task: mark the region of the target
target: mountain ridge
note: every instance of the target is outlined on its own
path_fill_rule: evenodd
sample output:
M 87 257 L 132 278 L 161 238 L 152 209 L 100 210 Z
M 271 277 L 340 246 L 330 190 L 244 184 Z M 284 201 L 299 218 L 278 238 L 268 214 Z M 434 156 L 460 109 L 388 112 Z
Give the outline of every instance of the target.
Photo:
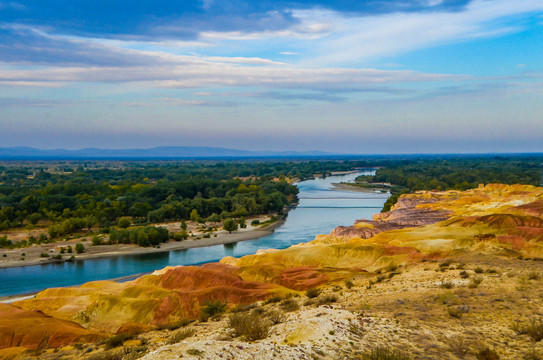
M 331 156 L 337 154 L 314 150 L 312 151 L 255 151 L 217 147 L 185 146 L 165 146 L 146 148 L 110 149 L 94 148 L 72 149 L 42 149 L 24 146 L 17 147 L 0 147 L 0 159 L 4 159 L 33 158 L 37 159 L 44 158 L 91 159 L 95 158 L 99 159 L 110 158 L 225 158 L 264 157 L 312 156 Z

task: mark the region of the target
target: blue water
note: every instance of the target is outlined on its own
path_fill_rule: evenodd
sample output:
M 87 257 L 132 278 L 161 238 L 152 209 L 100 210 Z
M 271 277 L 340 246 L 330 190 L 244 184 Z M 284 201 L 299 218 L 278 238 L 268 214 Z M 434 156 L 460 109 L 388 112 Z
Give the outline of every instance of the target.
M 357 173 L 320 179 L 309 180 L 298 183 L 300 201 L 298 206 L 290 211 L 284 224 L 272 234 L 258 239 L 231 244 L 140 255 L 128 255 L 80 261 L 12 268 L 0 269 L 0 296 L 20 294 L 42 290 L 46 288 L 76 285 L 91 281 L 118 278 L 148 272 L 168 266 L 183 265 L 194 265 L 217 261 L 226 256 L 238 257 L 254 253 L 261 249 L 275 248 L 280 249 L 299 243 L 311 241 L 319 234 L 327 234 L 338 225 L 351 225 L 355 219 L 368 218 L 381 210 L 388 196 L 387 194 L 353 192 L 332 190 L 332 183 L 351 181 L 362 173 Z

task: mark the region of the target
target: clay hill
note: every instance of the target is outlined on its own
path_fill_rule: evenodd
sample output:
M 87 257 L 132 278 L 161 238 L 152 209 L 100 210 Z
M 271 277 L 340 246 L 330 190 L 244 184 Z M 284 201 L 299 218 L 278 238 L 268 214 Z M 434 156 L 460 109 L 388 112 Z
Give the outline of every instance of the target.
M 31 299 L 0 307 L 0 359 L 40 358 L 45 359 L 178 359 L 543 359 L 543 187 L 492 184 L 467 191 L 426 191 L 402 196 L 390 212 L 375 215 L 372 220 L 357 220 L 353 226 L 336 228 L 331 234 L 318 236 L 314 241 L 281 250 L 268 250 L 240 258 L 224 258 L 221 262 L 207 265 L 167 268 L 125 283 L 106 281 L 91 282 L 75 288 L 47 289 Z

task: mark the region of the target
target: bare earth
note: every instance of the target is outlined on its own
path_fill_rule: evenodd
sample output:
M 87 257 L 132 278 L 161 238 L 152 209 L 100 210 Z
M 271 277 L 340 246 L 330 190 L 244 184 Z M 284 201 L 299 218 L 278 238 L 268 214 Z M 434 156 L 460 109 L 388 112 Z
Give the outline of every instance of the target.
M 67 253 L 63 254 L 63 260 L 68 260 L 72 255 L 77 260 L 81 260 L 132 254 L 141 254 L 162 252 L 233 243 L 249 240 L 256 239 L 273 233 L 274 229 L 282 225 L 284 221 L 282 220 L 277 221 L 267 226 L 257 227 L 250 225 L 250 222 L 256 218 L 251 218 L 247 220 L 247 228 L 230 233 L 223 230 L 215 232 L 208 238 L 195 239 L 201 235 L 196 230 L 195 224 L 188 223 L 188 231 L 192 231 L 196 237 L 177 242 L 173 241 L 161 244 L 160 248 L 148 247 L 142 247 L 130 244 L 106 245 L 92 246 L 90 237 L 86 237 L 48 244 L 36 245 L 27 248 L 6 250 L 0 251 L 0 268 L 27 266 L 49 263 L 59 261 L 48 258 L 41 257 L 42 252 L 51 255 L 58 255 L 62 247 L 66 248 L 70 245 L 74 250 L 76 243 L 83 243 L 86 249 L 84 253 L 76 255 L 75 251 L 71 254 Z M 155 224 L 157 226 L 162 226 L 166 227 L 171 231 L 180 231 L 180 222 L 171 222 L 173 223 Z M 264 215 L 258 218 L 261 222 L 270 219 Z M 6 257 L 1 256 L 6 253 Z

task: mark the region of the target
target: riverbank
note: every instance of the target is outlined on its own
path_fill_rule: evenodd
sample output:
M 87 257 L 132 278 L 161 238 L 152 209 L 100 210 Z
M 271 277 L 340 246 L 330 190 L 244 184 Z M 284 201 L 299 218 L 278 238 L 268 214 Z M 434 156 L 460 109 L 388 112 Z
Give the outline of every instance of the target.
M 178 241 L 171 241 L 167 243 L 162 243 L 159 248 L 153 247 L 142 247 L 132 244 L 102 245 L 94 246 L 90 246 L 90 240 L 61 242 L 34 247 L 4 251 L 8 255 L 4 258 L 0 258 L 0 268 L 22 267 L 27 266 L 50 264 L 66 261 L 75 261 L 127 255 L 135 255 L 165 252 L 218 245 L 228 244 L 257 239 L 270 234 L 284 223 L 285 219 L 279 219 L 273 223 L 262 227 L 255 227 L 248 225 L 248 229 L 243 229 L 230 233 L 223 231 L 218 232 L 209 238 L 190 238 L 186 240 Z M 86 249 L 84 253 L 80 254 L 65 254 L 61 260 L 40 257 L 42 253 L 57 253 L 61 247 L 71 246 L 75 249 L 75 244 L 79 242 L 83 243 Z
M 204 238 L 197 240 L 185 240 L 178 242 L 163 243 L 160 248 L 143 248 L 136 245 L 101 245 L 90 248 L 88 253 L 76 255 L 76 260 L 86 260 L 100 258 L 113 257 L 127 255 L 133 255 L 154 253 L 165 252 L 218 245 L 223 245 L 257 239 L 261 237 L 269 235 L 284 223 L 285 219 L 281 219 L 260 229 L 254 229 L 229 233 L 218 233 L 216 237 L 208 238 Z M 19 294 L 4 296 L 0 296 L 0 303 L 11 303 L 32 298 L 39 292 L 30 292 L 32 293 Z M 137 274 L 110 280 L 118 281 L 135 278 L 143 274 Z M 51 263 L 51 262 L 33 262 L 30 261 L 22 266 L 27 266 Z M 6 266 L 2 264 L 4 268 L 21 266 L 22 265 L 17 264 L 13 266 Z M 90 252 L 92 248 L 93 253 Z

